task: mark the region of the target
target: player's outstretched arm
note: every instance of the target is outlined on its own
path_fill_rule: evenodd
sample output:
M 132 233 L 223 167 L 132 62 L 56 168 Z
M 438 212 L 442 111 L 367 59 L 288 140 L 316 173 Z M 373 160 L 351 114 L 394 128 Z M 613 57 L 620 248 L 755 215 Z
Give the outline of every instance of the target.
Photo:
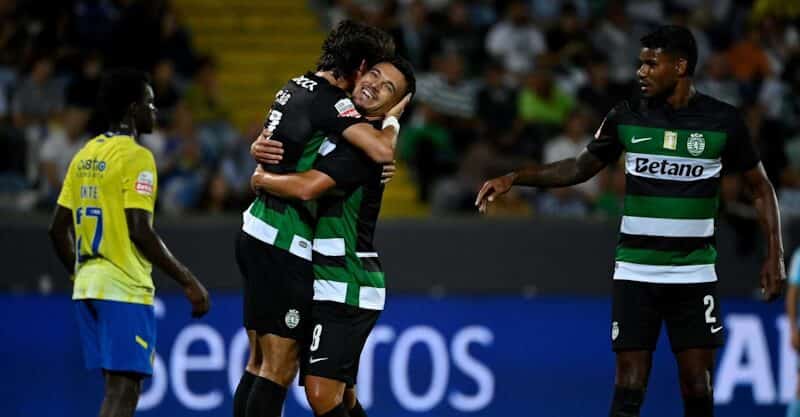
M 283 174 L 283 175 L 271 173 L 258 166 L 251 177 L 251 186 L 255 192 L 262 191 L 281 197 L 306 201 L 315 199 L 336 185 L 335 181 L 329 176 L 324 173 L 313 169 L 301 173 Z
M 411 101 L 411 94 L 408 94 L 398 103 L 388 111 L 381 130 L 375 129 L 370 123 L 359 123 L 351 126 L 344 130 L 342 134 L 345 139 L 363 151 L 374 161 L 378 163 L 388 163 L 393 162 L 399 128 L 399 124 L 397 120 L 402 114 L 406 106 Z
M 785 303 L 786 303 L 786 315 L 791 333 L 791 344 L 796 351 L 800 352 L 800 329 L 798 329 L 797 313 L 798 299 L 798 286 L 793 283 L 788 286 Z
M 777 200 L 774 189 L 766 175 L 763 164 L 759 163 L 754 168 L 744 172 L 745 181 L 753 197 L 758 219 L 767 243 L 767 255 L 760 273 L 760 284 L 766 301 L 774 301 L 782 292 L 786 281 L 786 274 L 783 259 L 784 254 L 780 222 L 780 214 L 778 210 Z
M 60 260 L 69 274 L 74 273 L 75 259 L 74 228 L 72 210 L 57 204 L 48 230 L 51 241 Z
M 507 192 L 514 185 L 520 185 L 540 187 L 563 187 L 582 183 L 595 175 L 608 164 L 585 150 L 575 158 L 571 158 L 543 165 L 529 167 L 514 171 L 506 175 L 489 180 L 484 183 L 477 196 L 475 204 L 481 212 L 485 212 L 488 204 L 497 197 Z
M 126 218 L 130 237 L 132 241 L 144 256 L 178 283 L 191 303 L 193 317 L 200 317 L 206 314 L 210 307 L 209 295 L 206 289 L 187 267 L 178 261 L 152 227 L 152 215 L 149 211 L 141 209 L 125 209 Z

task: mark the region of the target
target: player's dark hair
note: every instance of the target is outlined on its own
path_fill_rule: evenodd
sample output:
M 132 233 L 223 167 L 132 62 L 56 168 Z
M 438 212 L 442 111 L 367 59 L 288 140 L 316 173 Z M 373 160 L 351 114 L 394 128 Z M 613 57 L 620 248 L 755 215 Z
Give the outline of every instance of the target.
M 687 71 L 688 75 L 693 76 L 695 69 L 698 55 L 696 42 L 694 37 L 688 28 L 680 26 L 670 25 L 659 26 L 655 31 L 643 36 L 640 41 L 642 46 L 651 49 L 661 49 L 665 52 L 676 57 L 682 58 L 687 61 Z
M 352 76 L 359 68 L 362 62 L 366 60 L 366 68 L 371 67 L 380 61 L 388 61 L 395 53 L 395 43 L 389 34 L 377 28 L 361 23 L 350 20 L 344 20 L 333 29 L 323 43 L 322 52 L 317 65 L 317 71 L 332 71 L 335 78 Z
M 410 93 L 413 94 L 416 92 L 416 80 L 413 67 L 409 61 L 402 57 L 397 56 L 388 61 L 402 73 L 406 81 L 407 88 L 406 89 L 406 94 Z
M 105 74 L 101 82 L 98 97 L 98 103 L 100 111 L 104 114 L 107 122 L 112 123 L 119 123 L 126 115 L 131 104 L 139 101 L 143 98 L 146 85 L 150 82 L 149 78 L 144 72 L 128 68 L 122 68 L 113 70 Z

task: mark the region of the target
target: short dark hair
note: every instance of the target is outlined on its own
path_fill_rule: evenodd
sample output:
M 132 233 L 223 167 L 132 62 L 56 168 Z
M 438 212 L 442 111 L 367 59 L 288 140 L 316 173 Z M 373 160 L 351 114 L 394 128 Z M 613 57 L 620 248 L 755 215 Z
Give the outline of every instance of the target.
M 389 60 L 395 55 L 395 42 L 389 34 L 377 28 L 361 23 L 350 20 L 344 20 L 333 29 L 323 43 L 322 52 L 317 65 L 317 71 L 332 71 L 335 77 L 345 77 L 353 75 L 359 68 L 362 61 L 366 61 L 367 69 L 380 62 Z
M 407 59 L 397 56 L 388 61 L 402 73 L 406 81 L 407 88 L 405 94 L 415 94 L 416 90 L 416 81 L 413 66 Z
M 131 103 L 139 102 L 143 98 L 146 85 L 150 83 L 149 77 L 143 72 L 138 70 L 127 68 L 123 68 L 110 71 L 102 78 L 98 96 L 98 103 L 100 111 L 103 113 L 108 123 L 120 123 L 127 113 Z
M 693 76 L 695 69 L 698 55 L 696 42 L 694 37 L 689 29 L 683 26 L 667 25 L 659 27 L 654 31 L 641 38 L 640 42 L 643 47 L 653 49 L 660 49 L 669 54 L 687 60 L 687 71 L 688 75 Z

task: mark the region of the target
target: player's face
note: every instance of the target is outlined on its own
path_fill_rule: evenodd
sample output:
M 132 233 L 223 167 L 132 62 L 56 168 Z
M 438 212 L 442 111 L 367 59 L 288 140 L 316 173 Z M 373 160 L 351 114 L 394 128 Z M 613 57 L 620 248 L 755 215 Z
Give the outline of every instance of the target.
M 152 133 L 156 123 L 156 108 L 154 104 L 154 92 L 151 86 L 148 84 L 145 88 L 143 102 L 137 106 L 136 121 L 136 125 L 138 133 Z
M 641 49 L 639 57 L 640 62 L 640 66 L 637 71 L 637 75 L 641 92 L 644 97 L 655 97 L 670 93 L 676 86 L 679 76 L 679 64 L 678 60 L 668 54 L 663 52 L 660 48 L 652 49 L 646 47 Z
M 353 100 L 366 116 L 382 116 L 403 98 L 407 87 L 407 84 L 404 76 L 395 66 L 389 63 L 379 63 L 374 66 L 357 81 L 353 94 Z

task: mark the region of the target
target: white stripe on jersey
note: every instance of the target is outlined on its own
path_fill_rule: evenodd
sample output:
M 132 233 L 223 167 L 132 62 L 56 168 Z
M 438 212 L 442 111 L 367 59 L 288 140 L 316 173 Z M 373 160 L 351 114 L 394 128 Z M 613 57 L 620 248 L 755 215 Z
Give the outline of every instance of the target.
M 671 265 L 649 265 L 624 262 L 619 261 L 615 263 L 614 280 L 623 280 L 652 283 L 673 284 L 688 284 L 713 282 L 717 281 L 717 277 L 714 264 L 694 265 L 677 266 Z
M 635 235 L 670 237 L 708 237 L 714 235 L 714 219 L 670 219 L 641 217 L 623 216 L 621 224 L 621 233 Z

